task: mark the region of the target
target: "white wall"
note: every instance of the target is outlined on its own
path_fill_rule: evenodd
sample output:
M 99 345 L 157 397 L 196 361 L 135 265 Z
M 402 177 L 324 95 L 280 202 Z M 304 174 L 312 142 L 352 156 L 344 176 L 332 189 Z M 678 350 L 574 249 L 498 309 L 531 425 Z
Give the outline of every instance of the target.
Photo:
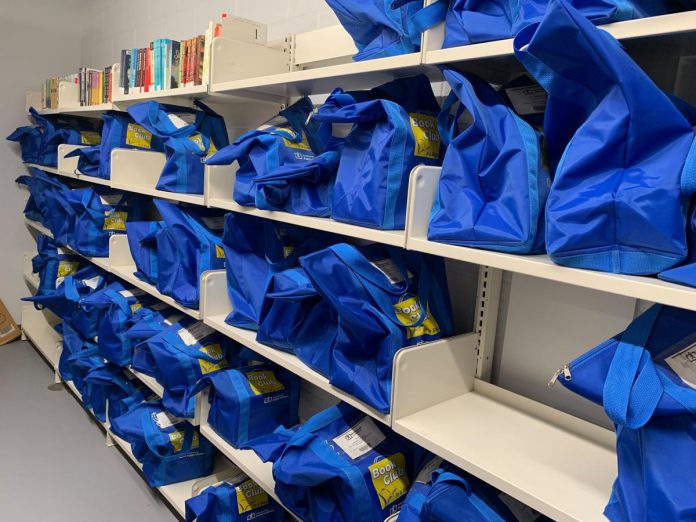
M 66 74 L 77 70 L 80 64 L 82 34 L 74 26 L 74 15 L 79 12 L 81 1 L 69 0 L 24 0 L 20 2 L 9 0 L 0 0 L 0 47 L 3 51 L 1 61 L 3 73 L 0 85 L 0 145 L 0 163 L 2 170 L 0 181 L 0 222 L 2 226 L 0 236 L 0 297 L 8 307 L 16 322 L 20 320 L 20 298 L 30 294 L 22 278 L 22 252 L 35 250 L 35 244 L 21 219 L 27 193 L 13 182 L 16 177 L 28 171 L 22 166 L 18 146 L 3 139 L 17 127 L 29 123 L 25 111 L 25 91 L 38 88 L 47 76 Z M 36 13 L 42 14 L 38 19 Z
M 281 39 L 290 33 L 303 32 L 338 24 L 338 20 L 323 0 L 109 0 L 93 0 L 86 5 L 82 15 L 84 31 L 83 38 L 83 62 L 85 66 L 101 68 L 120 60 L 120 50 L 136 47 L 143 47 L 156 38 L 187 39 L 204 32 L 210 20 L 218 20 L 222 12 L 268 24 L 270 40 Z

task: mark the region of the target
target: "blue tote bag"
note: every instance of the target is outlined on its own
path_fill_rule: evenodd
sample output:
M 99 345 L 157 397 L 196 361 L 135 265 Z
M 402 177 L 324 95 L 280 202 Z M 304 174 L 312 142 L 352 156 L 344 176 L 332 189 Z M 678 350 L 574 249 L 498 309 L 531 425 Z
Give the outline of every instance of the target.
M 18 177 L 15 182 L 26 186 L 29 191 L 30 196 L 23 212 L 27 218 L 39 222 L 53 231 L 55 220 L 60 217 L 61 212 L 54 208 L 56 206 L 55 199 L 64 195 L 68 191 L 68 187 L 57 179 L 50 176 L 39 169 L 31 168 L 30 170 L 32 175 L 28 176 L 27 175 Z
M 43 130 L 38 126 L 23 126 L 16 129 L 5 139 L 18 143 L 20 147 L 20 151 L 22 162 L 27 163 L 39 163 L 37 160 L 38 154 L 43 138 Z
M 440 134 L 447 147 L 428 229 L 428 239 L 457 245 L 523 254 L 542 252 L 544 245 L 545 204 L 551 177 L 543 165 L 539 134 L 508 107 L 490 85 L 473 75 L 444 68 L 443 73 L 452 89 L 440 116 Z M 459 133 L 457 123 L 466 110 L 473 121 Z M 448 124 L 449 110 L 458 100 L 460 103 L 452 122 Z
M 56 243 L 49 237 L 42 234 L 38 234 L 37 239 L 37 255 L 32 258 L 32 272 L 39 275 L 39 284 L 36 295 L 44 295 L 54 293 L 58 285 L 63 281 L 66 276 L 76 273 L 82 263 L 82 257 L 72 255 L 59 253 Z
M 315 158 L 315 154 L 322 153 L 328 137 L 328 127 L 320 128 L 320 123 L 307 122 L 314 106 L 308 97 L 303 97 L 297 102 L 283 110 L 266 124 L 241 136 L 234 142 L 206 160 L 207 165 L 229 165 L 236 162 L 238 166 L 235 176 L 235 184 L 232 197 L 238 204 L 246 206 L 254 206 L 256 201 L 254 180 L 259 176 L 265 176 L 281 167 L 302 165 Z
M 604 514 L 611 521 L 688 520 L 696 510 L 696 500 L 692 494 L 696 484 L 696 476 L 688 463 L 696 460 L 696 395 L 694 373 L 696 330 L 696 312 L 659 305 L 654 305 L 629 325 L 625 331 L 606 341 L 569 364 L 564 376 L 561 371 L 560 382 L 574 392 L 602 406 L 615 424 L 617 440 L 618 476 Z
M 186 108 L 160 104 L 154 101 L 132 105 L 127 111 L 133 119 L 154 135 L 163 140 L 166 159 L 165 165 L 156 186 L 157 189 L 170 192 L 181 193 L 203 194 L 204 176 L 204 168 L 203 161 L 205 157 L 228 145 L 228 137 L 223 118 L 199 101 L 194 102 L 201 111 Z
M 340 23 L 351 36 L 359 52 L 352 58 L 356 61 L 387 57 L 420 51 L 421 36 L 422 32 L 443 18 L 447 5 L 446 0 L 441 0 L 428 8 L 423 8 L 423 2 L 418 0 L 326 0 L 338 18 Z
M 443 260 L 398 249 L 375 244 L 360 248 L 341 243 L 301 258 L 301 264 L 317 290 L 335 310 L 338 317 L 338 333 L 331 349 L 332 361 L 329 379 L 331 383 L 382 412 L 390 410 L 393 358 L 400 348 L 446 337 L 453 334 L 452 318 Z
M 335 90 L 314 116 L 317 120 L 330 123 L 352 123 L 353 127 L 346 139 L 341 155 L 333 191 L 332 218 L 339 221 L 375 228 L 391 230 L 404 228 L 405 223 L 408 183 L 411 170 L 418 164 L 438 165 L 441 157 L 441 142 L 437 127 L 437 118 L 440 108 L 426 76 L 418 76 L 398 79 L 368 91 L 345 92 L 340 88 Z
M 522 0 L 511 2 L 507 0 L 451 0 L 447 11 L 445 23 L 445 34 L 443 48 L 515 37 L 518 32 L 528 25 L 540 22 L 549 8 L 551 0 Z M 568 0 L 570 4 L 592 23 L 597 25 L 663 14 L 675 9 L 675 4 L 664 0 Z
M 156 239 L 157 235 L 165 226 L 165 221 L 133 221 L 125 223 L 126 233 L 130 251 L 136 266 L 136 272 L 133 274 L 140 279 L 156 286 L 158 279 L 158 255 Z
M 268 282 L 274 273 L 297 265 L 299 257 L 307 253 L 323 248 L 336 240 L 332 234 L 307 229 L 243 214 L 230 213 L 225 216 L 223 246 L 227 261 L 226 266 L 228 293 L 233 309 L 226 319 L 226 323 L 245 329 L 257 330 L 259 319 Z
M 126 333 L 134 347 L 131 366 L 133 369 L 156 379 L 157 369 L 155 361 L 148 346 L 147 341 L 155 336 L 171 327 L 180 323 L 185 324 L 189 316 L 181 313 L 177 309 L 166 308 L 159 310 L 155 308 L 159 305 L 154 305 L 150 307 L 151 313 L 148 313 L 142 309 L 135 313 L 140 315 L 140 319 L 132 325 Z
M 165 225 L 155 233 L 157 252 L 157 289 L 162 293 L 171 297 L 184 306 L 195 309 L 199 308 L 200 288 L 200 279 L 203 272 L 210 270 L 223 269 L 225 265 L 225 252 L 222 245 L 222 233 L 224 226 L 224 218 L 218 211 L 194 207 L 186 207 L 155 198 L 154 202 Z
M 77 174 L 94 177 L 99 177 L 99 173 L 101 150 L 101 145 L 96 145 L 72 150 L 63 157 L 67 158 L 76 157 L 78 158 L 77 166 L 75 172 Z
M 163 403 L 168 410 L 182 417 L 193 417 L 195 399 L 192 395 L 192 391 L 199 380 L 205 376 L 226 368 L 237 361 L 238 346 L 232 340 L 218 333 L 201 321 L 183 320 L 146 341 L 155 369 L 155 378 L 164 388 Z
M 148 400 L 153 400 L 153 393 L 134 376 L 129 375 L 119 367 L 108 364 L 91 370 L 86 376 L 85 381 L 96 387 L 101 387 L 106 398 L 108 406 L 107 410 L 109 423 Z
M 129 193 L 121 193 L 108 190 L 85 189 L 80 191 L 73 191 L 68 199 L 75 212 L 75 225 L 69 240 L 70 246 L 83 255 L 94 257 L 109 257 L 109 239 L 113 234 L 126 234 L 126 222 L 130 220 L 138 221 L 143 219 L 147 210 L 146 199 L 142 196 Z
M 257 522 L 283 522 L 285 518 L 285 510 L 255 482 L 244 475 L 240 474 L 219 484 L 208 487 L 196 496 L 186 501 L 186 508 L 185 518 L 186 522 L 246 522 L 250 520 Z
M 298 416 L 300 381 L 298 377 L 285 369 L 267 363 L 233 369 L 228 369 L 204 376 L 192 391 L 194 395 L 204 388 L 210 387 L 209 401 L 210 405 L 208 420 L 211 427 L 224 439 L 234 447 L 242 449 L 253 447 L 255 439 L 270 434 L 280 426 L 290 428 L 298 423 Z
M 431 455 L 424 450 L 346 404 L 341 403 L 312 417 L 291 436 L 280 456 L 273 464 L 273 475 L 276 482 L 275 492 L 283 504 L 302 520 L 340 521 L 345 522 L 382 522 L 400 509 L 417 471 Z
M 686 118 L 668 97 L 662 93 L 609 34 L 595 27 L 580 13 L 563 0 L 553 0 L 542 23 L 524 29 L 515 39 L 515 54 L 549 94 L 544 122 L 550 161 L 557 168 L 549 194 L 546 213 L 546 246 L 553 261 L 566 266 L 629 274 L 655 274 L 680 263 L 687 255 L 685 212 L 686 203 L 696 184 L 693 165 L 695 156 L 691 154 L 694 132 Z
M 256 340 L 266 345 L 294 354 L 311 368 L 326 376 L 330 375 L 331 367 L 331 350 L 337 334 L 338 318 L 335 309 L 318 292 L 302 267 L 296 267 L 273 274 L 264 298 Z
M 111 429 L 115 435 L 130 443 L 134 456 L 143 466 L 143 473 L 150 487 L 158 487 L 210 475 L 213 470 L 215 448 L 191 424 L 166 412 L 160 402 L 144 402 L 112 421 Z

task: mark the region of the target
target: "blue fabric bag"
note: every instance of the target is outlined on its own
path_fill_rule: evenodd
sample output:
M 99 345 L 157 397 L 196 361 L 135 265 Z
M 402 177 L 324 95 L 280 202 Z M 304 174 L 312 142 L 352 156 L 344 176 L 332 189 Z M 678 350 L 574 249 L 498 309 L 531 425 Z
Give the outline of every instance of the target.
M 164 222 L 165 226 L 156 233 L 157 257 L 157 289 L 162 293 L 171 297 L 184 306 L 197 309 L 199 305 L 200 289 L 200 279 L 203 272 L 210 270 L 223 269 L 225 265 L 225 252 L 222 246 L 222 231 L 224 227 L 224 220 L 219 211 L 192 207 L 183 207 L 164 200 L 155 199 L 154 202 Z
M 156 378 L 157 370 L 155 362 L 149 349 L 146 341 L 183 320 L 186 321 L 187 316 L 172 308 L 166 308 L 158 310 L 158 305 L 150 306 L 151 314 L 141 309 L 135 313 L 141 316 L 139 320 L 133 324 L 126 333 L 126 336 L 131 339 L 131 343 L 134 347 L 131 367 L 135 370 L 149 376 Z
M 165 227 L 165 221 L 132 221 L 125 224 L 127 237 L 130 251 L 137 269 L 134 275 L 140 279 L 156 286 L 158 279 L 158 258 L 156 238 L 157 234 Z
M 300 381 L 296 375 L 280 367 L 267 363 L 233 369 L 228 369 L 204 376 L 192 390 L 192 395 L 210 386 L 209 402 L 210 406 L 208 419 L 209 424 L 218 434 L 235 448 L 244 449 L 253 447 L 255 439 L 270 434 L 280 426 L 290 428 L 298 423 L 298 416 Z
M 95 177 L 98 177 L 100 164 L 101 150 L 101 145 L 96 145 L 72 150 L 64 156 L 65 158 L 78 157 L 77 167 L 74 173 L 80 175 Z
M 359 51 L 353 58 L 356 61 L 387 57 L 416 52 L 420 50 L 422 32 L 444 18 L 447 2 L 442 0 L 427 8 L 423 8 L 423 1 L 417 0 L 327 0 L 328 4 L 337 16 L 341 24 L 350 35 Z
M 88 380 L 88 375 L 96 369 L 103 368 L 106 364 L 102 357 L 98 355 L 96 347 L 93 342 L 87 342 L 84 349 L 72 355 L 68 358 L 67 363 L 71 368 L 75 386 L 80 394 L 82 401 L 82 405 L 85 410 L 91 410 L 100 422 L 106 422 L 107 398 L 106 390 L 103 387 Z
M 566 266 L 629 274 L 654 274 L 670 268 L 684 259 L 687 253 L 685 217 L 688 197 L 695 191 L 696 179 L 692 149 L 694 132 L 687 119 L 667 96 L 662 93 L 609 34 L 595 27 L 580 13 L 563 0 L 553 0 L 542 23 L 524 29 L 514 40 L 516 56 L 549 93 L 544 123 L 550 161 L 557 168 L 548 199 L 546 214 L 546 246 L 553 261 Z
M 519 520 L 499 497 L 500 491 L 486 483 L 446 462 L 439 458 L 435 458 L 423 467 L 415 481 L 397 518 L 397 522 L 457 522 L 464 520 L 471 522 L 515 522 Z M 531 515 L 527 520 L 532 520 Z
M 73 368 L 70 362 L 70 357 L 82 351 L 92 349 L 96 352 L 96 343 L 88 344 L 75 329 L 69 320 L 63 322 L 61 326 L 62 342 L 62 349 L 59 358 L 58 367 L 58 371 L 62 379 L 68 381 L 74 381 L 75 377 L 73 373 Z
M 696 499 L 692 494 L 696 485 L 696 476 L 688 463 L 696 460 L 696 392 L 693 380 L 687 385 L 689 376 L 693 379 L 694 343 L 696 339 L 696 312 L 655 304 L 630 324 L 624 332 L 606 341 L 569 364 L 560 380 L 565 387 L 603 407 L 616 426 L 619 473 L 604 515 L 612 521 L 689 520 L 696 509 Z
M 314 159 L 316 154 L 323 152 L 328 138 L 329 126 L 321 126 L 315 122 L 307 123 L 314 106 L 308 97 L 304 97 L 297 102 L 283 110 L 266 124 L 241 136 L 234 142 L 206 160 L 207 165 L 229 165 L 237 161 L 238 167 L 235 176 L 235 184 L 232 198 L 241 205 L 254 206 L 256 202 L 256 187 L 253 182 L 257 177 L 267 175 L 282 167 L 302 165 Z
M 136 194 L 115 192 L 101 189 L 97 190 L 89 188 L 79 191 L 72 191 L 69 200 L 75 211 L 76 216 L 74 230 L 70 239 L 70 246 L 83 255 L 94 257 L 109 257 L 109 240 L 112 234 L 126 234 L 126 224 L 128 220 L 139 221 L 144 219 L 147 207 L 145 197 Z
M 186 508 L 185 518 L 186 522 L 245 522 L 251 520 L 255 522 L 283 522 L 285 518 L 285 510 L 255 482 L 242 474 L 220 484 L 211 486 L 205 489 L 198 495 L 186 501 Z
M 213 470 L 215 448 L 191 424 L 166 412 L 160 402 L 145 402 L 112 421 L 111 429 L 116 436 L 130 443 L 134 456 L 143 466 L 143 473 L 150 487 L 158 487 L 210 475 Z
M 376 244 L 359 248 L 346 244 L 339 244 L 300 258 L 301 264 L 318 292 L 335 310 L 338 317 L 338 333 L 331 349 L 332 362 L 328 382 L 386 414 L 390 408 L 393 360 L 396 353 L 401 348 L 439 339 L 453 334 L 453 323 L 443 259 Z
M 58 285 L 63 281 L 66 276 L 76 273 L 82 263 L 82 257 L 60 253 L 54 240 L 51 238 L 42 234 L 38 234 L 37 239 L 37 255 L 32 258 L 32 272 L 38 274 L 40 282 L 37 291 L 35 295 L 45 295 L 54 293 Z
M 233 309 L 226 319 L 227 324 L 256 331 L 267 286 L 273 273 L 297 265 L 299 257 L 335 242 L 334 235 L 238 213 L 230 213 L 225 216 L 223 247 L 227 261 L 226 265 L 228 288 L 228 293 Z
M 21 176 L 16 179 L 16 183 L 25 185 L 29 191 L 30 197 L 23 212 L 27 218 L 39 222 L 51 230 L 53 214 L 52 216 L 49 200 L 57 196 L 53 192 L 61 193 L 68 190 L 67 186 L 59 180 L 38 169 L 30 168 L 31 176 Z
M 327 123 L 354 123 L 353 127 L 346 139 L 341 155 L 333 192 L 332 216 L 335 220 L 375 228 L 391 230 L 404 228 L 405 223 L 408 184 L 411 171 L 418 164 L 439 165 L 441 156 L 441 142 L 437 127 L 437 118 L 440 108 L 426 76 L 418 76 L 398 79 L 368 91 L 345 92 L 339 88 L 332 93 L 313 118 Z
M 224 119 L 198 100 L 193 103 L 203 110 L 198 111 L 187 108 L 160 104 L 154 100 L 133 105 L 127 109 L 133 119 L 154 135 L 163 140 L 166 159 L 165 165 L 156 186 L 157 189 L 170 192 L 181 193 L 203 194 L 204 178 L 204 168 L 203 161 L 207 155 L 212 154 L 229 144 Z
M 155 366 L 155 378 L 164 388 L 163 404 L 167 410 L 182 417 L 193 417 L 194 413 L 195 399 L 192 395 L 192 390 L 201 378 L 228 367 L 231 362 L 234 367 L 239 346 L 230 339 L 218 333 L 201 321 L 183 320 L 146 341 L 147 346 Z
M 276 481 L 275 492 L 283 504 L 302 520 L 316 520 L 338 522 L 383 522 L 386 517 L 399 511 L 418 469 L 432 456 L 424 450 L 346 404 L 342 403 L 313 416 L 291 436 L 280 457 L 273 465 L 273 475 Z
M 21 126 L 16 129 L 5 139 L 19 143 L 20 147 L 21 158 L 24 163 L 39 163 L 37 160 L 39 151 L 43 140 L 43 127 L 35 126 Z
M 544 250 L 545 203 L 551 181 L 548 172 L 543 165 L 540 144 L 541 136 L 507 106 L 491 86 L 473 75 L 444 68 L 444 76 L 452 88 L 439 119 L 441 136 L 447 148 L 428 230 L 428 240 L 520 254 L 539 253 Z M 473 121 L 459 133 L 457 122 L 467 111 Z M 450 108 L 460 101 L 454 120 L 448 125 Z
M 446 15 L 445 26 L 444 48 L 509 38 L 513 37 L 528 25 L 540 22 L 551 5 L 551 0 L 521 0 L 513 2 L 506 0 L 450 0 L 449 8 Z M 570 4 L 592 23 L 597 25 L 663 14 L 675 9 L 675 3 L 664 0 L 568 0 Z
M 118 366 L 107 364 L 88 371 L 84 381 L 95 387 L 101 387 L 107 401 L 108 407 L 107 412 L 109 423 L 142 403 L 153 399 L 153 393 L 134 376 L 126 373 Z
M 274 274 L 264 297 L 256 340 L 269 346 L 294 354 L 311 368 L 326 376 L 330 375 L 332 358 L 331 349 L 336 340 L 338 321 L 337 312 L 317 291 L 304 270 L 300 266 Z

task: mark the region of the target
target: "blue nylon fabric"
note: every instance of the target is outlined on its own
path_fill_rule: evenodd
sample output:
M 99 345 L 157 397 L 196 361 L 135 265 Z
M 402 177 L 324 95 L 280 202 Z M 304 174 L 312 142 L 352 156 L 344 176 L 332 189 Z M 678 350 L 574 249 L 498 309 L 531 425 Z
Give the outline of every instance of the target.
M 186 513 L 185 518 L 186 522 L 245 522 L 249 520 L 256 522 L 282 522 L 285 518 L 285 511 L 270 495 L 266 502 L 252 509 L 240 513 L 237 503 L 237 488 L 243 484 L 247 486 L 247 481 L 251 481 L 254 488 L 261 488 L 255 483 L 246 477 L 240 478 L 236 477 L 219 485 L 211 486 L 205 489 L 198 495 L 186 501 Z
M 307 253 L 323 248 L 335 241 L 335 236 L 325 233 L 252 216 L 236 213 L 230 213 L 225 216 L 223 246 L 227 262 L 225 267 L 227 272 L 228 292 L 233 309 L 226 319 L 230 325 L 257 331 L 260 314 L 267 286 L 274 273 L 297 265 L 299 257 Z
M 157 233 L 165 227 L 164 221 L 132 221 L 126 223 L 126 232 L 130 251 L 137 269 L 134 275 L 146 282 L 156 286 L 158 279 L 158 256 L 156 240 Z
M 170 309 L 154 314 L 147 314 L 138 321 L 127 331 L 126 335 L 131 339 L 134 346 L 131 368 L 155 378 L 157 371 L 155 361 L 147 346 L 147 340 L 162 332 L 174 324 L 184 319 L 184 315 L 174 309 Z
M 427 28 L 440 21 L 444 15 L 431 9 L 423 9 L 423 3 L 417 0 L 327 0 L 328 5 L 332 8 L 342 26 L 351 36 L 359 52 L 352 57 L 356 61 L 387 57 L 416 52 L 420 50 L 421 33 Z M 438 5 L 446 6 L 446 2 L 441 1 Z
M 209 165 L 229 165 L 236 162 L 238 166 L 235 176 L 235 183 L 232 197 L 238 204 L 246 206 L 255 206 L 258 199 L 255 180 L 260 177 L 272 176 L 278 171 L 282 174 L 284 168 L 298 167 L 302 168 L 315 159 L 315 154 L 323 153 L 329 138 L 329 127 L 309 120 L 314 106 L 308 97 L 303 97 L 297 102 L 282 111 L 267 124 L 242 135 L 232 144 L 219 151 L 205 161 Z M 306 192 L 312 195 L 311 186 L 304 186 Z
M 114 365 L 107 364 L 103 366 L 92 369 L 85 377 L 85 381 L 95 386 L 101 387 L 108 402 L 108 417 L 110 422 L 129 411 L 138 405 L 146 401 L 148 397 L 153 393 L 136 378 L 127 374 L 120 368 Z
M 187 422 L 175 419 L 172 426 L 160 429 L 155 422 L 155 416 L 165 412 L 161 402 L 144 402 L 112 421 L 111 428 L 116 435 L 130 443 L 134 456 L 143 466 L 143 474 L 152 488 L 206 476 L 212 473 L 215 450 L 212 444 L 200 434 L 197 429 Z M 170 441 L 169 434 L 177 431 L 183 432 L 182 449 L 177 452 Z M 194 443 L 194 439 L 198 439 L 198 447 Z
M 59 144 L 82 145 L 87 143 L 87 137 L 92 137 L 88 133 L 93 134 L 95 138 L 101 131 L 101 122 L 93 119 L 62 115 L 54 115 L 42 116 L 32 107 L 29 112 L 36 125 L 35 127 L 20 127 L 7 137 L 8 140 L 19 142 L 22 149 L 22 161 L 36 163 L 41 165 L 53 167 L 57 166 L 57 150 Z
M 177 193 L 203 194 L 204 176 L 204 167 L 203 162 L 206 156 L 229 145 L 226 128 L 222 117 L 197 100 L 195 105 L 202 110 L 195 110 L 187 108 L 160 104 L 154 101 L 148 101 L 129 107 L 128 112 L 135 121 L 163 141 L 166 158 L 165 165 L 156 186 L 157 189 Z
M 683 264 L 665 271 L 658 274 L 659 278 L 669 282 L 696 287 L 696 205 L 692 203 L 692 207 L 689 216 L 687 233 L 688 249 L 688 254 L 686 259 Z
M 222 215 L 218 211 L 197 207 L 186 207 L 154 198 L 154 202 L 165 225 L 155 233 L 157 252 L 157 289 L 162 293 L 171 297 L 184 306 L 195 309 L 199 308 L 200 288 L 200 278 L 204 271 L 226 268 L 221 234 L 223 227 Z
M 301 266 L 273 274 L 263 301 L 256 340 L 269 346 L 294 354 L 311 368 L 326 376 L 331 373 L 331 350 L 337 334 L 338 320 L 335 310 L 317 291 Z
M 78 256 L 59 253 L 57 245 L 53 239 L 42 234 L 38 234 L 37 239 L 37 254 L 32 260 L 32 272 L 39 274 L 39 285 L 35 295 L 39 296 L 44 295 L 53 294 L 65 275 L 59 276 L 61 262 L 77 263 L 77 269 L 84 261 Z
M 240 449 L 253 448 L 257 439 L 271 433 L 280 426 L 290 428 L 298 423 L 298 415 L 300 382 L 298 377 L 285 369 L 269 363 L 224 370 L 202 378 L 191 393 L 194 394 L 210 385 L 210 410 L 208 418 L 211 427 L 224 439 L 234 447 Z M 280 385 L 266 391 L 261 387 L 257 387 L 258 393 L 252 389 L 250 382 L 257 378 L 257 383 L 261 375 L 257 372 L 272 372 L 271 379 L 275 379 Z
M 384 427 L 348 405 L 341 403 L 314 416 L 291 435 L 280 456 L 273 464 L 273 473 L 276 483 L 275 491 L 283 504 L 302 520 L 319 520 L 329 522 L 383 522 L 386 517 L 396 512 L 405 500 L 406 492 L 397 490 L 390 496 L 383 491 L 381 481 L 386 477 L 372 478 L 369 466 L 386 458 L 392 459 L 395 471 L 406 484 L 412 483 L 417 471 L 430 455 L 426 451 Z M 376 431 L 382 435 L 383 440 L 353 460 L 334 440 L 361 422 L 371 423 Z M 384 508 L 380 503 L 379 494 L 383 494 Z
M 691 493 L 696 485 L 696 479 L 690 467 L 683 464 L 696 458 L 696 391 L 684 383 L 664 361 L 668 357 L 689 347 L 696 341 L 696 312 L 659 305 L 655 305 L 638 318 L 623 332 L 606 341 L 569 364 L 572 376 L 571 380 L 560 379 L 564 386 L 604 407 L 616 423 L 618 467 L 620 471 L 604 514 L 612 521 L 688 520 L 696 510 L 696 501 Z
M 65 158 L 78 157 L 78 162 L 76 172 L 83 175 L 95 177 L 99 177 L 99 173 L 101 152 L 102 145 L 96 145 L 75 149 L 64 156 Z
M 452 318 L 443 259 L 406 252 L 400 249 L 375 244 L 359 248 L 344 243 L 301 257 L 301 265 L 317 291 L 334 309 L 338 317 L 338 330 L 335 341 L 330 348 L 331 354 L 330 372 L 327 376 L 331 384 L 347 392 L 383 413 L 390 410 L 393 358 L 400 348 L 446 337 L 453 334 Z M 391 280 L 377 265 L 391 265 Z M 400 315 L 396 310 L 402 306 L 405 310 Z
M 557 168 L 546 208 L 546 244 L 549 255 L 557 264 L 625 274 L 655 274 L 676 265 L 686 257 L 685 217 L 687 192 L 681 184 L 682 172 L 694 138 L 694 132 L 686 118 L 674 104 L 630 58 L 609 34 L 595 27 L 580 13 L 563 0 L 553 0 L 542 23 L 526 27 L 514 40 L 516 56 L 549 93 L 544 123 L 550 162 Z
M 437 150 L 436 158 L 428 157 L 428 151 L 418 149 L 410 115 L 418 114 L 433 118 L 441 111 L 426 75 L 419 75 L 414 77 L 398 79 L 368 91 L 345 92 L 336 88 L 312 119 L 329 123 L 353 123 L 353 127 L 346 138 L 339 162 L 332 198 L 332 218 L 339 221 L 380 229 L 404 229 L 405 223 L 407 192 L 410 172 L 417 164 L 440 165 L 442 152 L 439 135 L 435 128 L 429 129 Z
M 101 188 L 87 188 L 70 191 L 68 201 L 75 213 L 74 227 L 68 239 L 68 244 L 81 254 L 92 257 L 109 257 L 109 240 L 112 234 L 126 234 L 125 224 L 128 220 L 139 221 L 145 218 L 147 207 L 145 197 L 129 193 L 121 193 Z M 102 197 L 113 197 L 119 200 L 117 204 L 111 204 Z
M 191 393 L 198 381 L 206 375 L 237 363 L 238 345 L 228 338 L 214 331 L 199 321 L 194 321 L 187 317 L 146 341 L 147 348 L 154 364 L 155 378 L 164 388 L 164 404 L 167 409 L 182 417 L 193 417 L 195 399 Z M 186 335 L 182 330 L 192 331 L 201 330 L 204 336 L 190 344 L 179 334 Z M 217 354 L 213 357 L 203 350 L 210 345 L 218 345 Z
M 528 25 L 540 22 L 550 8 L 551 0 L 450 0 L 445 22 L 445 34 L 443 48 L 447 48 L 464 45 L 514 37 L 518 32 Z M 568 3 L 576 9 L 592 23 L 597 25 L 663 14 L 679 9 L 674 2 L 666 0 L 568 0 Z
M 442 71 L 452 90 L 439 119 L 442 127 L 440 133 L 448 144 L 428 229 L 428 240 L 466 246 L 522 254 L 539 253 L 543 251 L 545 218 L 544 209 L 550 183 L 549 173 L 542 164 L 540 136 L 507 105 L 490 85 L 474 75 L 446 68 Z M 467 110 L 473 120 L 467 128 L 459 130 L 457 122 Z M 460 101 L 454 121 L 448 122 L 449 108 Z

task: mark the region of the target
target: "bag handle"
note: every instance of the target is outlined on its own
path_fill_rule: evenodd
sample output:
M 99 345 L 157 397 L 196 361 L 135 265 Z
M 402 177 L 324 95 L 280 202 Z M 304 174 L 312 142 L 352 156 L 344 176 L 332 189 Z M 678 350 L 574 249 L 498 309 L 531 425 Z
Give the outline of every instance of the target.
M 663 385 L 650 354 L 645 347 L 657 319 L 662 310 L 662 305 L 654 305 L 634 320 L 622 334 L 609 368 L 603 390 L 603 403 L 605 411 L 615 424 L 633 429 L 641 428 L 651 419 L 664 391 Z
M 141 415 L 141 424 L 143 429 L 145 442 L 149 450 L 158 457 L 164 460 L 173 460 L 190 451 L 192 445 L 194 429 L 188 422 L 184 422 L 184 439 L 182 445 L 182 449 L 178 452 L 174 452 L 173 448 L 166 452 L 161 451 L 157 444 L 157 440 L 164 434 L 169 433 L 161 431 L 157 426 L 151 414 Z
M 312 117 L 320 121 L 335 123 L 365 123 L 377 121 L 386 118 L 386 111 L 384 107 L 384 103 L 394 103 L 387 100 L 377 99 L 369 99 L 359 102 L 349 93 L 338 87 L 332 92 L 316 114 Z
M 412 45 L 419 48 L 421 44 L 421 36 L 424 31 L 444 21 L 449 7 L 449 0 L 438 0 L 429 6 L 423 7 L 414 13 L 407 21 L 407 28 Z M 390 7 L 394 9 L 415 1 L 419 1 L 419 4 L 423 4 L 418 0 L 395 0 Z
M 112 303 L 116 305 L 129 317 L 133 315 L 131 311 L 130 305 L 127 299 L 122 295 L 111 288 L 104 289 L 104 295 L 108 297 L 112 302 Z
M 696 137 L 692 142 L 682 170 L 681 179 L 681 189 L 684 196 L 689 197 L 696 193 Z

